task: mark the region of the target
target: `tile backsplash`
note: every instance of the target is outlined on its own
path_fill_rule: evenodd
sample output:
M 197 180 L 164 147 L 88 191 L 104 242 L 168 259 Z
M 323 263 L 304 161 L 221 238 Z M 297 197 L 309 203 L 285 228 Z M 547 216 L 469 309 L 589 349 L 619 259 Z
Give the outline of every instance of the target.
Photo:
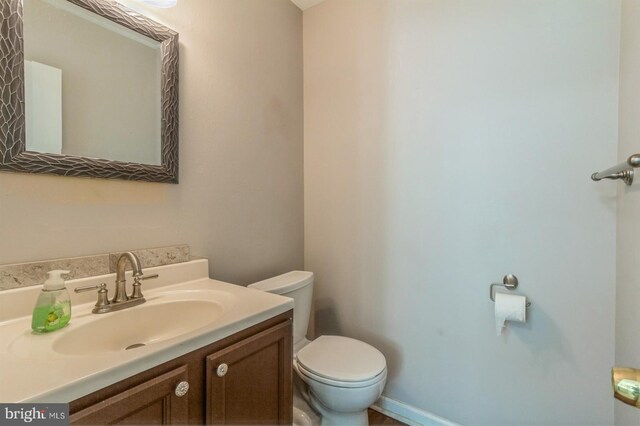
M 58 269 L 64 269 L 72 272 L 65 276 L 68 280 L 115 273 L 117 260 L 121 252 L 88 256 L 14 264 L 0 265 L 0 291 L 42 284 L 46 280 L 48 271 Z M 190 249 L 188 245 L 177 245 L 168 247 L 133 250 L 140 260 L 143 268 L 166 265 L 185 262 L 190 260 Z

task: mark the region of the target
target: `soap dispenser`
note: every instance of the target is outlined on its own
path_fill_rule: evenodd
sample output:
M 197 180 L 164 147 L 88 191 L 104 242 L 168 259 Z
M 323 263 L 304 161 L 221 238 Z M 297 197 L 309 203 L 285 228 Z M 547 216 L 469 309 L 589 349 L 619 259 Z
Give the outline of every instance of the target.
M 49 277 L 45 282 L 42 290 L 37 300 L 32 317 L 32 329 L 34 333 L 39 334 L 50 332 L 63 328 L 69 323 L 71 316 L 71 306 L 69 294 L 65 286 L 65 282 L 61 275 L 70 273 L 70 271 L 62 270 L 53 270 L 48 273 Z

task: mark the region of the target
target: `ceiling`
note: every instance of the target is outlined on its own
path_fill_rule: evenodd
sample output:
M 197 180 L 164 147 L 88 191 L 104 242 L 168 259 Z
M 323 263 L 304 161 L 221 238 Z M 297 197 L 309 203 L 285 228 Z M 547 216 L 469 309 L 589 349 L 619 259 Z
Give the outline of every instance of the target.
M 326 0 L 291 0 L 292 2 L 298 6 L 301 10 L 305 10 L 322 2 Z

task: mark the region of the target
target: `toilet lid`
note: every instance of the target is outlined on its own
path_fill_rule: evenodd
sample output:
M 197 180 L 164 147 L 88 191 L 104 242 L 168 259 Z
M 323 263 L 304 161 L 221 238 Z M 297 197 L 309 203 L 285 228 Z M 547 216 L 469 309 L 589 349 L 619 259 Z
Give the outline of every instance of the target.
M 372 346 L 358 340 L 340 336 L 321 336 L 300 350 L 297 354 L 297 361 L 305 369 L 319 376 L 338 381 L 353 382 L 361 382 L 372 378 L 380 374 L 386 367 L 386 362 L 382 353 Z

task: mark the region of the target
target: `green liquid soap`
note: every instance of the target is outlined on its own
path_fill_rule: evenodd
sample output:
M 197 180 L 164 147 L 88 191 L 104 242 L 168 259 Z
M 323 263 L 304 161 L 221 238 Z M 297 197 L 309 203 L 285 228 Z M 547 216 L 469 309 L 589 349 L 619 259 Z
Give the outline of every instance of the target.
M 32 329 L 35 334 L 42 334 L 58 330 L 66 326 L 69 322 L 71 318 L 71 304 L 69 294 L 64 285 L 64 281 L 60 276 L 70 271 L 58 270 L 48 272 L 50 278 L 45 282 L 35 305 L 32 316 Z
M 32 329 L 34 333 L 40 334 L 54 331 L 63 328 L 69 323 L 71 316 L 71 306 L 69 302 L 63 303 L 65 302 L 49 306 L 36 306 L 34 309 L 32 319 Z

